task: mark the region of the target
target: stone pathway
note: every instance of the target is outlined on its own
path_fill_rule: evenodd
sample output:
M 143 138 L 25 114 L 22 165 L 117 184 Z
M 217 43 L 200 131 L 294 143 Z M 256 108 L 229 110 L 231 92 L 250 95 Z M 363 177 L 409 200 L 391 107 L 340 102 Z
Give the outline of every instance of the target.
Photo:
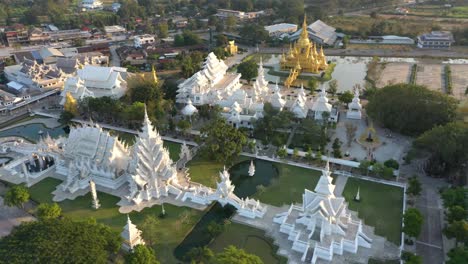
M 335 182 L 335 186 L 334 193 L 335 196 L 342 196 L 342 193 L 344 189 L 348 179 L 348 177 L 344 176 L 340 175 L 342 176 L 336 176 L 337 178 Z
M 23 210 L 17 207 L 9 207 L 4 205 L 2 196 L 0 198 L 0 238 L 6 236 L 11 232 L 14 227 L 19 225 L 23 222 L 28 221 L 33 221 L 36 219 L 30 215 Z

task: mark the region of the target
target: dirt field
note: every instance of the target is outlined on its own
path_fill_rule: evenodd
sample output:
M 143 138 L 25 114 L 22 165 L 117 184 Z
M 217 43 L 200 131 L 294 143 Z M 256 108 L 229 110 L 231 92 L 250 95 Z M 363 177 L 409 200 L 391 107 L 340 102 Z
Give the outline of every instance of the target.
M 380 77 L 376 83 L 377 88 L 378 87 L 383 87 L 390 84 L 403 83 L 408 83 L 410 78 L 411 68 L 412 64 L 408 63 L 387 63 L 380 74 Z
M 453 96 L 458 99 L 463 99 L 468 97 L 468 95 L 465 95 L 465 92 L 468 87 L 468 65 L 464 64 L 465 65 L 452 65 L 450 66 L 452 74 L 452 88 Z
M 440 64 L 418 64 L 418 68 L 416 76 L 416 84 L 425 86 L 429 89 L 442 92 L 446 93 L 445 92 L 444 82 L 443 77 L 444 69 L 444 65 Z

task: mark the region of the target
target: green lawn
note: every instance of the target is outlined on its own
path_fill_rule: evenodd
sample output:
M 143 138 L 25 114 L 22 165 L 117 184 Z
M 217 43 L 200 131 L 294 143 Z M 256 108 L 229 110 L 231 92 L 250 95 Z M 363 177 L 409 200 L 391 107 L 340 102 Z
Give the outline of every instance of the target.
M 279 177 L 273 181 L 271 185 L 266 187 L 264 192 L 255 194 L 253 197 L 260 200 L 261 202 L 277 206 L 280 206 L 284 204 L 298 203 L 302 203 L 302 194 L 304 193 L 304 189 L 314 190 L 320 176 L 320 172 L 314 170 L 283 164 L 275 163 L 275 165 L 279 171 Z
M 158 237 L 160 238 L 155 247 L 158 258 L 162 263 L 178 263 L 173 254 L 174 249 L 184 238 L 204 213 L 187 207 L 179 207 L 168 204 L 164 205 L 167 216 L 163 219 L 159 219 L 161 228 L 158 229 Z M 64 215 L 76 220 L 82 220 L 88 218 L 94 218 L 99 222 L 108 225 L 116 231 L 121 232 L 126 222 L 126 215 L 119 213 L 117 203 L 120 198 L 104 193 L 98 192 L 98 196 L 101 206 L 98 210 L 91 208 L 91 194 L 89 193 L 74 200 L 66 200 L 59 203 Z M 48 178 L 30 187 L 31 198 L 39 202 L 52 202 L 52 195 L 50 194 L 60 182 L 59 180 Z M 149 215 L 158 216 L 161 212 L 161 206 L 156 205 L 150 208 L 146 208 L 140 212 L 135 212 L 129 213 L 133 223 L 137 225 L 141 224 L 144 218 Z
M 353 178 L 349 178 L 343 192 L 343 195 L 348 203 L 351 210 L 358 212 L 359 218 L 363 220 L 365 224 L 375 227 L 375 233 L 385 237 L 390 241 L 400 246 L 402 217 L 403 190 L 402 188 Z M 353 201 L 359 186 L 361 201 L 359 202 Z
M 278 248 L 273 243 L 272 239 L 265 237 L 264 231 L 244 225 L 235 223 L 231 223 L 222 234 L 215 238 L 209 246 L 215 253 L 221 252 L 226 246 L 232 245 L 243 249 L 249 253 L 257 255 L 262 259 L 264 263 L 272 264 L 281 263 L 287 263 L 287 259 L 276 254 Z

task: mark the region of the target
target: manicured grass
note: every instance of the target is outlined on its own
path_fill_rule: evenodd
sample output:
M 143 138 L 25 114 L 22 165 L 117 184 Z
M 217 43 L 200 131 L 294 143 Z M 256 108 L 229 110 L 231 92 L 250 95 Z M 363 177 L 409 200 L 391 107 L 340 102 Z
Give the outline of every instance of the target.
M 281 206 L 285 204 L 298 203 L 302 203 L 302 194 L 304 193 L 304 189 L 314 190 L 320 176 L 320 172 L 313 170 L 298 167 L 289 165 L 276 163 L 275 165 L 279 171 L 279 177 L 273 180 L 271 185 L 266 187 L 265 191 L 261 193 L 256 193 L 253 197 L 260 200 L 261 202 L 277 206 Z
M 225 165 L 221 163 L 202 156 L 198 153 L 194 158 L 194 159 L 187 163 L 187 167 L 189 168 L 189 174 L 191 181 L 199 183 L 212 188 L 216 188 L 216 182 L 219 181 L 219 174 L 223 169 Z M 250 158 L 244 156 L 240 156 L 234 163 L 235 164 Z
M 402 217 L 403 190 L 402 188 L 353 178 L 349 178 L 343 192 L 343 195 L 348 203 L 351 210 L 358 212 L 359 218 L 363 220 L 365 224 L 375 227 L 375 234 L 386 237 L 390 241 L 400 246 Z M 361 201 L 359 202 L 354 201 L 354 198 L 357 192 L 358 187 L 360 187 L 360 195 Z
M 229 224 L 224 232 L 213 240 L 209 247 L 216 253 L 220 252 L 229 245 L 233 245 L 244 250 L 249 253 L 257 255 L 262 259 L 264 263 L 274 264 L 279 263 L 287 263 L 287 259 L 281 256 L 276 255 L 278 248 L 273 243 L 272 239 L 265 237 L 264 231 L 244 225 L 235 223 Z
M 173 251 L 204 213 L 187 207 L 179 207 L 168 204 L 165 204 L 166 217 L 159 220 L 157 235 L 160 239 L 156 243 L 155 247 L 158 258 L 162 263 L 178 263 L 173 255 Z M 126 222 L 126 215 L 119 213 L 117 203 L 120 198 L 104 193 L 98 192 L 98 196 L 101 206 L 98 210 L 91 208 L 91 203 L 92 199 L 90 193 L 72 200 L 66 200 L 59 203 L 62 210 L 63 215 L 76 220 L 83 220 L 89 218 L 94 218 L 98 222 L 108 225 L 115 231 L 121 232 Z M 52 202 L 52 195 L 50 194 L 61 181 L 48 178 L 31 187 L 30 192 L 33 199 L 39 202 Z M 137 226 L 142 223 L 147 215 L 158 216 L 162 211 L 161 206 L 156 205 L 150 208 L 146 208 L 140 212 L 133 212 L 129 214 L 131 219 Z

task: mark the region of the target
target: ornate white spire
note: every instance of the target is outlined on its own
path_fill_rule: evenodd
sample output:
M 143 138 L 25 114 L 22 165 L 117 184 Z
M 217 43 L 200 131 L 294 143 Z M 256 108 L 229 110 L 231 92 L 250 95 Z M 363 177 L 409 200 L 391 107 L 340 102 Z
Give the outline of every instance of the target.
M 164 148 L 162 140 L 158 132 L 154 130 L 145 108 L 145 113 L 142 130 L 139 134 L 134 147 L 133 160 L 134 168 L 131 176 L 129 180 L 135 182 L 138 186 L 138 192 L 133 198 L 135 202 L 143 200 L 149 200 L 153 198 L 157 199 L 162 195 L 166 196 L 167 194 L 169 182 L 177 178 L 177 172 L 172 160 L 170 159 L 168 150 Z
M 219 173 L 221 180 L 221 182 L 218 182 L 217 185 L 217 190 L 222 197 L 226 198 L 234 192 L 235 187 L 232 183 L 230 179 L 230 175 L 226 168 L 224 167 L 223 171 Z
M 124 249 L 129 250 L 133 250 L 133 248 L 137 245 L 145 245 L 144 241 L 141 237 L 141 233 L 142 233 L 131 221 L 128 215 L 127 216 L 127 222 L 121 235 L 124 240 L 123 245 L 122 245 Z
M 325 168 L 322 170 L 322 174 L 316 187 L 314 190 L 317 194 L 321 194 L 326 196 L 330 196 L 334 197 L 334 193 L 333 192 L 336 186 L 332 184 L 332 179 L 330 170 L 329 165 L 329 161 L 327 160 Z

